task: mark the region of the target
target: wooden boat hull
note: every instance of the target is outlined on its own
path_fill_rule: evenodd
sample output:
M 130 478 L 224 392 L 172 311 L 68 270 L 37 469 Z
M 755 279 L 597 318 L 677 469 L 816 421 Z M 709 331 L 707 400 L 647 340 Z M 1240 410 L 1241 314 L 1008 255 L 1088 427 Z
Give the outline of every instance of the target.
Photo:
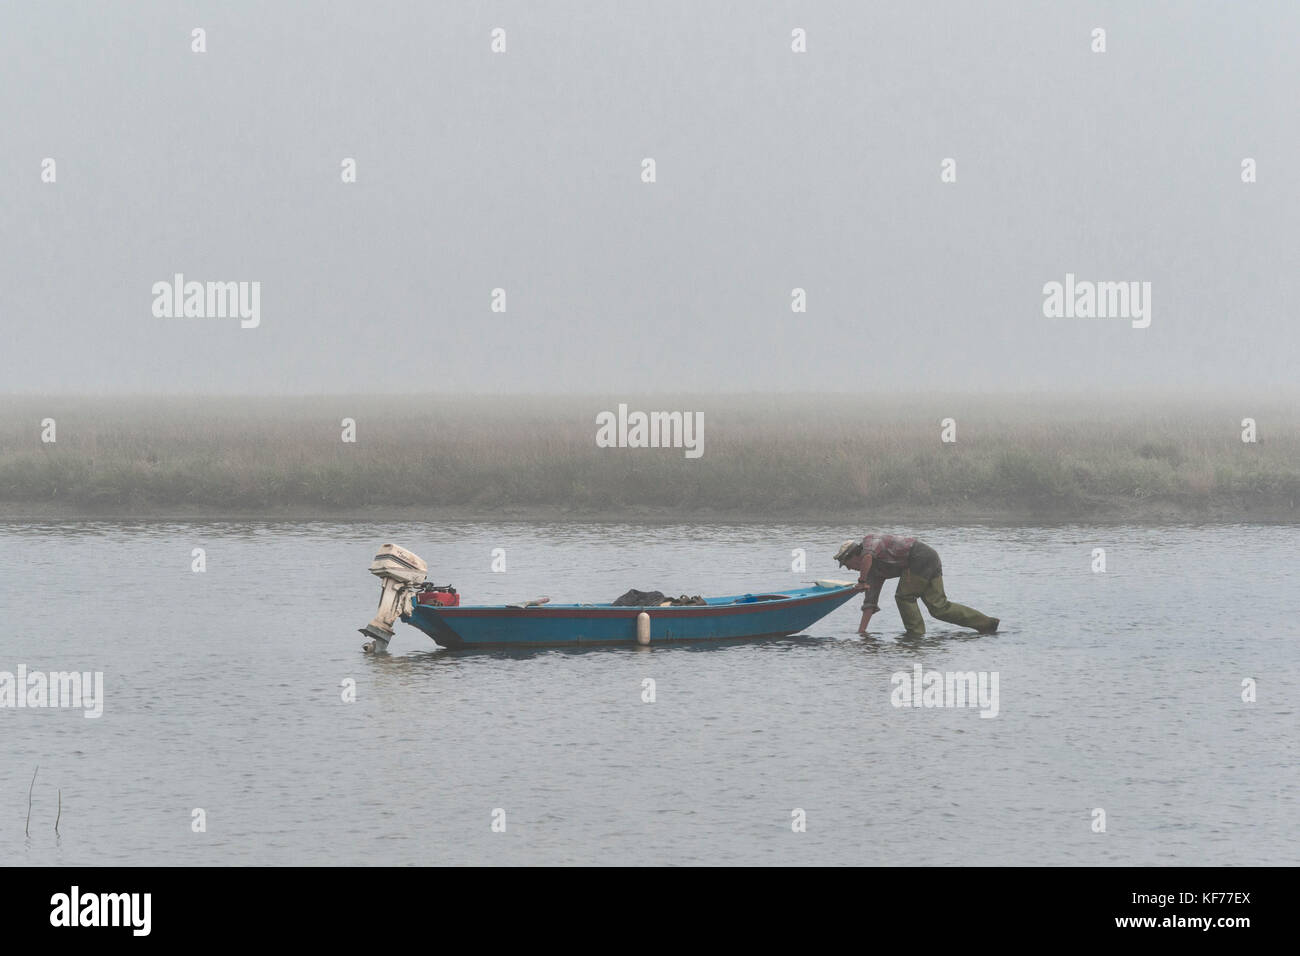
M 849 600 L 856 593 L 852 587 L 815 587 L 782 591 L 773 600 L 762 600 L 763 595 L 739 595 L 709 599 L 706 605 L 671 607 L 621 607 L 609 605 L 546 605 L 524 608 L 496 606 L 458 606 L 419 605 L 401 619 L 427 633 L 436 643 L 449 648 L 519 646 L 555 646 L 601 644 L 637 644 L 637 616 L 645 611 L 650 618 L 650 644 L 687 641 L 760 639 L 798 634 Z

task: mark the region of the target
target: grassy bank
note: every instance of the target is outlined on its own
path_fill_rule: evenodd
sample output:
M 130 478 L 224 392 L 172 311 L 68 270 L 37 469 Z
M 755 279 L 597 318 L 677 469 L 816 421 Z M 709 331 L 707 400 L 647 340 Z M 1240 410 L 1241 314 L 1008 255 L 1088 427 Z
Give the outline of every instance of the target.
M 1300 418 L 1291 399 L 1211 401 L 1130 396 L 1126 399 L 940 396 L 904 399 L 855 396 L 469 398 L 425 397 L 178 399 L 6 398 L 0 412 L 0 514 L 16 515 L 265 516 L 327 517 L 400 515 L 662 517 L 701 515 L 747 519 L 859 515 L 876 523 L 907 520 L 1300 520 Z M 633 409 L 702 411 L 705 419 L 703 457 L 687 460 L 680 449 L 601 449 L 595 445 L 595 414 L 622 401 Z M 1258 422 L 1260 442 L 1243 444 L 1240 423 L 1248 415 Z M 956 419 L 957 443 L 940 442 L 940 420 Z M 357 420 L 357 443 L 340 441 L 342 418 Z M 55 418 L 57 442 L 41 443 L 41 420 Z

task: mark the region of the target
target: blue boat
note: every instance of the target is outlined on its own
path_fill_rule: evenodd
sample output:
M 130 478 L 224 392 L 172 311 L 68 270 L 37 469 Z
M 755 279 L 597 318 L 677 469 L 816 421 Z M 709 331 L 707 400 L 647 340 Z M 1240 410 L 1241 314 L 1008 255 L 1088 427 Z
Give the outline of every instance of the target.
M 400 619 L 418 628 L 446 648 L 640 644 L 691 641 L 752 639 L 783 637 L 800 633 L 849 600 L 856 589 L 838 582 L 823 582 L 813 586 L 774 592 L 708 598 L 703 605 L 661 606 L 620 606 L 609 604 L 540 604 L 504 606 L 449 606 L 439 603 L 425 603 L 421 594 Z M 643 613 L 648 620 L 638 621 Z

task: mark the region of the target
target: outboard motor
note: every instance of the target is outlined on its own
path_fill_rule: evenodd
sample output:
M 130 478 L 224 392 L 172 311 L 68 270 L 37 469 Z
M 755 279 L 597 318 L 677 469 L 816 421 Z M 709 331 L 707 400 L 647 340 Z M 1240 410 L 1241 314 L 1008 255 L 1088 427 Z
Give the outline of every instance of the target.
M 385 651 L 394 634 L 393 626 L 398 619 L 413 612 L 416 594 L 427 579 L 427 563 L 417 555 L 390 542 L 383 545 L 370 566 L 369 571 L 382 580 L 381 596 L 377 613 L 369 624 L 360 629 L 360 633 L 374 639 L 363 646 L 366 651 Z

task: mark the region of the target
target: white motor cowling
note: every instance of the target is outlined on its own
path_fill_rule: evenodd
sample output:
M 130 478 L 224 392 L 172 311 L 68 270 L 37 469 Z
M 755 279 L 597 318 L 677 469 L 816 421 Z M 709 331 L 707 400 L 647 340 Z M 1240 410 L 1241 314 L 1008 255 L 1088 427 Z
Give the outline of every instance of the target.
M 383 545 L 375 556 L 369 570 L 383 581 L 378 611 L 371 622 L 359 631 L 374 640 L 363 647 L 368 651 L 384 650 L 394 635 L 393 626 L 400 617 L 409 615 L 413 611 L 415 595 L 427 578 L 427 563 L 417 555 L 397 545 L 389 543 Z

